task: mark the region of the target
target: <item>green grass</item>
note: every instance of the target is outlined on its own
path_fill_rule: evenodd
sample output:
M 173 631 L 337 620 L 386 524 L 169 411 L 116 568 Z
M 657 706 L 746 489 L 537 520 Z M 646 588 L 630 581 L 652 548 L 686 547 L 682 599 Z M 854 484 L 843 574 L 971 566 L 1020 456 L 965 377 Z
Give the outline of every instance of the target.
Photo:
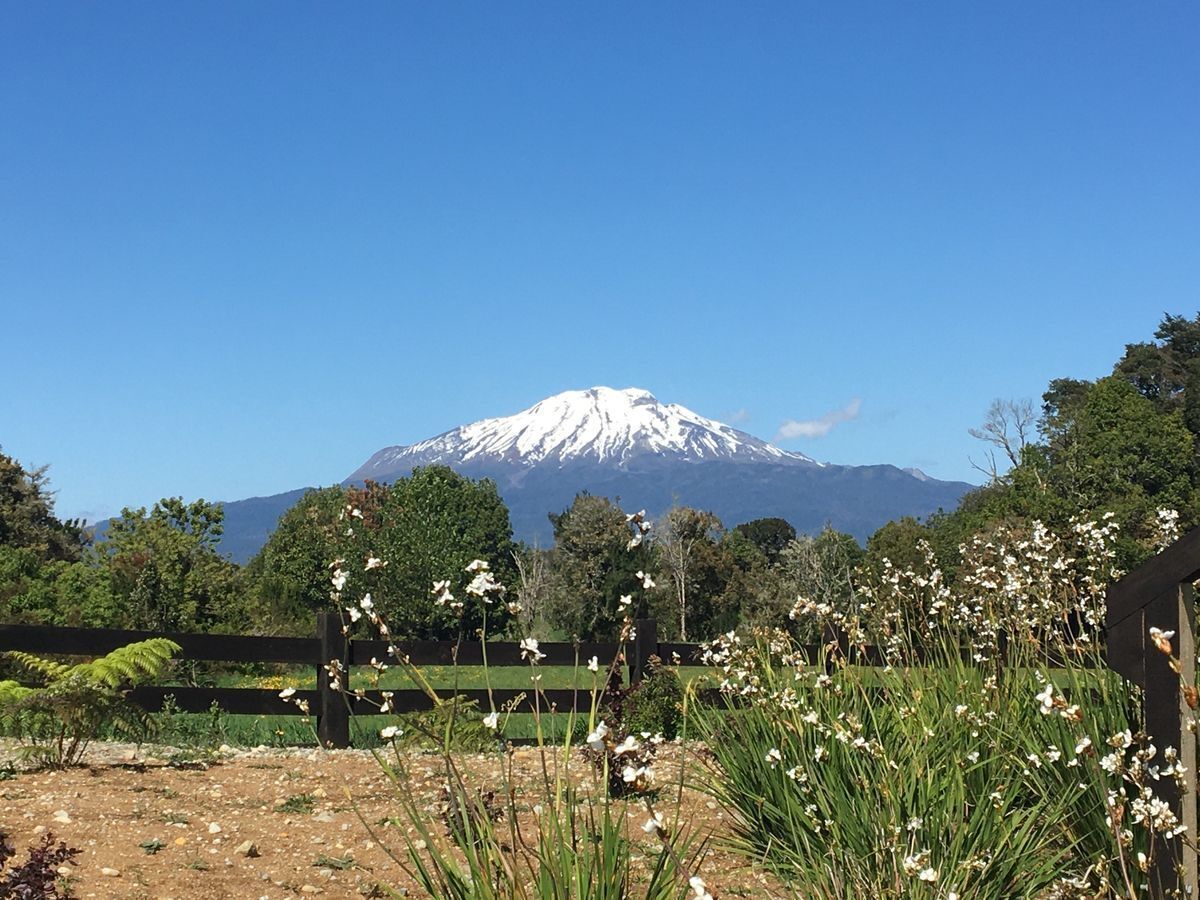
M 160 731 L 153 739 L 158 743 L 189 747 L 215 748 L 225 743 L 231 746 L 316 747 L 315 720 L 296 715 L 237 715 L 211 712 L 203 713 L 175 713 L 162 718 Z M 481 690 L 490 687 L 499 690 L 531 690 L 531 671 L 529 666 L 493 666 L 487 671 L 481 666 L 427 666 L 420 670 L 431 686 L 448 698 L 454 691 Z M 317 685 L 316 670 L 311 666 L 281 667 L 277 674 L 266 675 L 219 671 L 210 680 L 214 687 L 313 690 Z M 575 688 L 584 693 L 591 692 L 594 676 L 583 666 L 538 666 L 539 687 L 546 690 Z M 380 746 L 379 730 L 398 721 L 393 716 L 361 715 L 351 719 L 351 738 L 353 747 L 367 748 Z M 515 713 L 507 718 L 503 738 L 527 742 L 537 735 L 532 713 Z M 396 691 L 419 689 L 409 674 L 399 666 L 391 667 L 379 677 L 378 689 Z M 544 736 L 556 741 L 565 735 L 568 724 L 567 713 L 544 714 L 542 720 Z M 369 667 L 355 667 L 351 673 L 350 686 L 371 688 L 374 671 Z M 685 684 L 711 675 L 711 670 L 697 666 L 678 668 L 678 673 Z M 623 681 L 628 679 L 627 669 L 622 671 Z

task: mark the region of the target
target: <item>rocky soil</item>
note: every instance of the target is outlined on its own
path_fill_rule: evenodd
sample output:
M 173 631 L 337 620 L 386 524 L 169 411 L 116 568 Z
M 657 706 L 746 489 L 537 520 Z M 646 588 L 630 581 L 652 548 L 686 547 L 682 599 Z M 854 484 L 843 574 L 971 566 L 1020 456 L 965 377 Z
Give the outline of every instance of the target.
M 407 827 L 395 791 L 372 756 L 364 751 L 234 750 L 226 748 L 205 765 L 172 765 L 166 749 L 104 744 L 90 748 L 84 766 L 64 771 L 24 771 L 0 781 L 0 826 L 18 848 L 18 859 L 48 831 L 82 852 L 66 876 L 74 897 L 87 898 L 252 898 L 387 896 L 381 885 L 408 897 L 426 895 L 385 852 L 389 848 L 403 858 Z M 717 897 L 769 897 L 781 895 L 761 873 L 719 848 L 719 838 L 728 835 L 727 821 L 714 802 L 694 789 L 683 789 L 682 821 L 718 840 L 700 870 Z M 415 752 L 406 755 L 416 802 L 436 819 L 442 782 L 439 757 Z M 515 749 L 512 755 L 513 784 L 521 785 L 517 807 L 531 820 L 542 763 L 534 749 Z M 488 791 L 501 787 L 505 755 L 462 755 L 455 759 L 469 780 Z M 640 828 L 648 815 L 636 804 L 628 809 L 628 833 L 640 857 L 654 852 L 655 844 Z M 670 780 L 684 764 L 691 773 L 696 753 L 673 745 L 660 756 L 661 778 Z M 583 786 L 591 780 L 588 762 L 574 758 L 569 776 Z M 0 745 L 0 761 L 12 759 L 13 746 Z

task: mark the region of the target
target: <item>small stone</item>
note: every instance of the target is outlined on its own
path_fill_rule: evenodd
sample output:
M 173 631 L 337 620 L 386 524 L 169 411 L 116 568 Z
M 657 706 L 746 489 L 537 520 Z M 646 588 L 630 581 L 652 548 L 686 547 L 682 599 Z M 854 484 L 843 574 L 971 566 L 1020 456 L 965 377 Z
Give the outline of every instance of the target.
M 255 858 L 260 856 L 258 849 L 252 841 L 247 840 L 234 849 L 234 854 L 246 858 Z
M 333 815 L 328 811 L 323 811 L 314 817 L 316 822 L 327 823 L 332 822 L 334 819 Z
M 222 828 L 217 822 L 213 822 L 208 824 L 208 833 L 213 835 L 218 834 L 222 832 Z
M 38 825 L 33 829 L 33 833 L 39 835 L 43 833 L 48 829 L 43 825 Z
M 325 798 L 327 795 L 326 791 L 321 787 L 317 787 L 313 792 L 312 790 L 311 796 L 318 799 Z
M 68 877 L 74 874 L 72 867 L 64 865 L 57 868 L 56 870 L 57 874 L 61 877 Z
M 305 884 L 300 887 L 300 892 L 304 894 L 309 894 L 311 895 L 320 894 L 324 892 L 322 888 L 309 884 Z
M 69 814 L 64 810 L 58 810 L 53 815 L 53 819 L 56 823 L 63 824 L 69 824 L 72 820 Z
M 318 870 L 318 874 L 323 877 L 328 878 L 333 875 L 333 869 L 328 867 L 324 867 Z
M 100 875 L 107 877 L 120 877 L 121 872 L 117 869 L 109 867 L 100 868 Z

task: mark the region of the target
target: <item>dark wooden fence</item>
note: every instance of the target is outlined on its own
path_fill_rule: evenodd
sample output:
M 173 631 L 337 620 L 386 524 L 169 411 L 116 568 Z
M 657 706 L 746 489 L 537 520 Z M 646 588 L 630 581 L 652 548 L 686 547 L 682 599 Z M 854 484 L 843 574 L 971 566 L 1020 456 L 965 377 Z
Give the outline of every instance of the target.
M 486 650 L 488 667 L 528 666 L 518 643 L 504 642 L 404 641 L 359 640 L 345 637 L 338 613 L 318 613 L 315 637 L 268 637 L 0 624 L 0 651 L 19 650 L 39 654 L 98 656 L 130 643 L 154 637 L 166 637 L 180 645 L 179 660 L 198 661 L 281 663 L 314 667 L 317 673 L 316 690 L 297 690 L 290 699 L 307 702 L 311 714 L 316 717 L 318 737 L 324 746 L 349 748 L 351 712 L 369 713 L 382 699 L 380 691 L 367 691 L 360 695 L 332 691 L 324 668 L 336 659 L 345 667 L 369 665 L 373 659 L 393 665 L 389 650 L 392 645 L 415 665 L 483 665 Z M 128 698 L 149 711 L 158 711 L 169 694 L 180 712 L 205 712 L 216 702 L 225 712 L 236 714 L 304 715 L 296 704 L 282 701 L 275 689 L 168 686 L 140 686 Z M 658 643 L 655 619 L 638 620 L 634 642 L 625 648 L 630 684 L 641 682 L 652 656 L 695 662 L 699 644 Z M 543 709 L 590 711 L 591 691 L 555 688 L 530 690 L 492 689 L 490 699 L 497 707 L 511 705 L 514 711 L 531 711 L 537 703 Z M 596 656 L 605 664 L 615 659 L 622 646 L 609 642 L 541 642 L 542 666 L 572 666 Z M 416 688 L 392 691 L 391 704 L 397 713 L 431 709 L 435 703 L 429 695 Z M 484 689 L 457 690 L 458 695 L 487 707 L 490 693 Z
M 1175 747 L 1186 770 L 1186 789 L 1180 790 L 1171 778 L 1155 782 L 1155 792 L 1170 804 L 1187 832 L 1168 842 L 1168 853 L 1157 853 L 1151 888 L 1157 898 L 1178 890 L 1187 895 L 1199 890 L 1196 842 L 1200 837 L 1197 833 L 1197 739 L 1194 727 L 1194 712 L 1180 687 L 1196 685 L 1195 599 L 1192 585 L 1200 576 L 1200 528 L 1192 531 L 1110 587 L 1107 598 L 1106 633 L 1106 661 L 1111 668 L 1143 691 L 1144 727 L 1161 754 L 1166 747 Z M 1180 672 L 1173 671 L 1170 658 L 1155 646 L 1148 633 L 1152 627 L 1175 633 L 1172 642 Z M 1178 871 L 1173 859 L 1182 861 Z

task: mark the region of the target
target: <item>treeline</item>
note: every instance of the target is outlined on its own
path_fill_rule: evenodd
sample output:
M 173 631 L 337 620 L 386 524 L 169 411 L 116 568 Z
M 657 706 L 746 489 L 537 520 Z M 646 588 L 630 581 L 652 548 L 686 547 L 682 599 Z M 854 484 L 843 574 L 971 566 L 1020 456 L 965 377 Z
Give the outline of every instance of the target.
M 663 636 L 696 640 L 741 626 L 782 625 L 798 596 L 835 606 L 845 603 L 862 580 L 884 577 L 892 567 L 921 569 L 931 547 L 951 580 L 963 542 L 997 529 L 1020 533 L 1037 520 L 1057 530 L 1106 515 L 1119 526 L 1119 560 L 1128 568 L 1152 552 L 1167 527 L 1190 528 L 1200 519 L 1200 319 L 1166 315 L 1152 341 L 1128 345 L 1109 376 L 1093 382 L 1064 378 L 1050 382 L 1040 404 L 997 400 L 975 433 L 985 452 L 979 464 L 989 483 L 965 496 L 958 508 L 918 521 L 904 518 L 881 527 L 862 548 L 851 536 L 828 529 L 815 536 L 799 535 L 781 518 L 727 525 L 703 510 L 680 506 L 663 514 L 641 542 L 617 500 L 581 493 L 567 509 L 553 514 L 554 546 L 543 548 L 514 542 L 507 510 L 491 480 L 474 481 L 443 467 L 426 467 L 390 485 L 338 486 L 310 492 L 285 514 L 262 551 L 243 568 L 220 557 L 222 511 L 218 505 L 171 497 L 148 509 L 124 509 L 100 541 L 90 542 L 84 525 L 56 518 L 44 468 L 29 470 L 0 452 L 0 620 L 76 625 L 280 634 L 308 632 L 315 611 L 330 607 L 331 576 L 340 568 L 357 594 L 368 590 L 398 637 L 449 637 L 478 628 L 479 604 L 466 604 L 468 619 L 430 590 L 435 582 L 450 579 L 450 592 L 464 588 L 470 561 L 484 558 L 509 592 L 489 609 L 489 633 L 606 639 L 614 637 L 626 603 L 637 602 L 636 614 L 656 616 Z M 1162 508 L 1178 511 L 1177 522 L 1163 516 Z

